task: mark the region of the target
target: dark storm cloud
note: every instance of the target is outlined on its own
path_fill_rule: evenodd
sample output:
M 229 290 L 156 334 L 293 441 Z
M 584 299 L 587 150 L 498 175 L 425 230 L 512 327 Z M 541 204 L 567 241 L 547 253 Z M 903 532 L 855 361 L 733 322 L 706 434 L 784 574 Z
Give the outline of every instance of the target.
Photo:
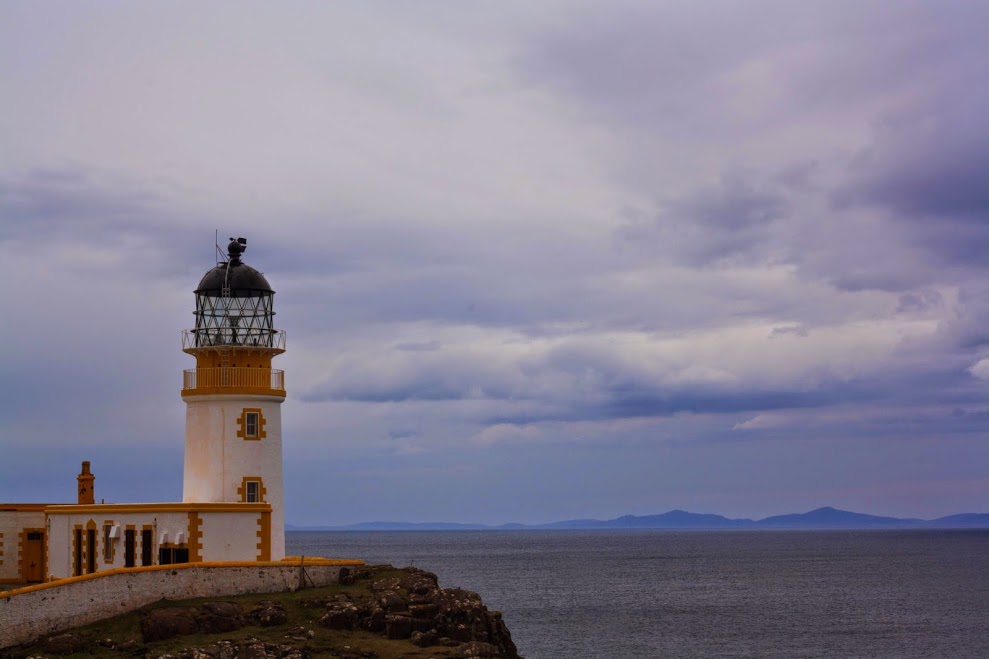
M 982 83 L 989 75 L 989 64 L 985 64 L 962 83 L 940 89 L 936 99 L 918 107 L 907 108 L 877 130 L 874 143 L 856 157 L 848 184 L 836 191 L 835 200 L 839 208 L 855 205 L 869 205 L 886 209 L 894 220 L 899 221 L 906 236 L 912 243 L 934 254 L 942 265 L 988 266 L 989 247 L 989 124 L 984 120 L 989 114 L 989 94 Z M 978 59 L 989 63 L 988 45 Z
M 330 400 L 367 402 L 442 401 L 476 399 L 480 398 L 509 399 L 514 397 L 516 389 L 507 370 L 489 368 L 479 362 L 470 362 L 454 356 L 431 360 L 427 363 L 405 363 L 389 368 L 376 368 L 370 364 L 363 365 L 363 359 L 352 360 L 331 378 L 300 394 L 300 399 L 306 402 L 317 402 Z
M 919 376 L 908 374 L 898 381 L 881 374 L 849 380 L 819 373 L 815 383 L 796 388 L 749 381 L 740 376 L 727 379 L 717 374 L 685 375 L 674 370 L 644 369 L 631 366 L 626 359 L 601 347 L 589 349 L 571 346 L 550 350 L 538 356 L 515 357 L 506 354 L 491 365 L 480 354 L 472 359 L 462 354 L 434 354 L 411 360 L 404 357 L 390 360 L 387 354 L 377 355 L 371 364 L 360 358 L 349 360 L 328 379 L 300 395 L 306 403 L 331 400 L 376 403 L 485 400 L 507 404 L 506 412 L 493 414 L 481 413 L 478 421 L 486 425 L 504 423 L 523 425 L 547 421 L 577 421 L 670 416 L 680 413 L 717 414 L 820 407 L 850 400 L 863 401 L 891 397 L 896 390 L 910 391 Z M 938 382 L 948 401 L 957 391 L 958 380 L 971 380 L 960 362 L 949 372 L 924 372 L 923 382 Z M 807 336 L 801 327 L 778 334 Z
M 893 3 L 862 3 L 830 0 L 794 3 L 777 0 L 744 2 L 718 2 L 610 3 L 607 8 L 595 5 L 575 13 L 536 40 L 518 63 L 522 75 L 548 84 L 584 102 L 591 111 L 622 124 L 645 125 L 672 136 L 731 138 L 768 120 L 789 121 L 797 113 L 826 122 L 828 113 L 886 90 L 908 87 L 919 77 L 941 74 L 940 63 L 961 35 L 969 40 L 976 38 L 977 26 L 989 11 L 965 2 L 941 2 L 937 7 L 915 0 Z M 745 65 L 771 65 L 768 87 L 752 89 L 773 99 L 755 116 L 748 117 L 733 104 L 733 93 L 745 89 L 745 81 L 737 86 L 732 77 L 746 72 Z
M 989 76 L 989 47 L 978 27 L 989 20 L 989 8 L 975 3 L 949 2 L 936 5 L 914 1 L 893 3 L 803 2 L 616 4 L 605 10 L 592 7 L 544 34 L 518 62 L 520 74 L 556 90 L 611 129 L 628 136 L 634 156 L 618 176 L 653 195 L 666 198 L 667 181 L 642 174 L 663 163 L 663 146 L 694 142 L 727 147 L 722 171 L 788 150 L 773 132 L 775 126 L 798 135 L 871 125 L 872 143 L 849 156 L 824 138 L 776 171 L 755 171 L 747 182 L 756 191 L 773 194 L 773 180 L 795 193 L 807 192 L 811 180 L 828 181 L 836 215 L 862 205 L 885 208 L 905 222 L 884 232 L 889 236 L 857 235 L 854 221 L 834 222 L 834 232 L 846 231 L 845 243 L 859 239 L 871 248 L 871 256 L 828 235 L 803 243 L 793 235 L 807 213 L 798 198 L 789 208 L 742 196 L 736 199 L 737 218 L 745 219 L 749 210 L 787 213 L 788 233 L 730 226 L 702 227 L 703 198 L 729 200 L 707 187 L 677 197 L 688 201 L 686 208 L 644 209 L 623 233 L 649 243 L 644 227 L 653 224 L 666 230 L 651 233 L 651 241 L 663 241 L 672 257 L 686 263 L 749 262 L 760 258 L 799 264 L 808 275 L 827 271 L 827 279 L 843 290 L 905 290 L 937 280 L 936 268 L 984 264 L 989 241 L 987 182 L 989 167 L 989 97 L 983 81 Z M 926 252 L 926 263 L 916 264 L 917 254 L 896 253 L 900 243 Z M 741 140 L 757 145 L 748 153 L 732 149 Z M 674 220 L 695 215 L 690 230 Z
M 219 222 L 181 216 L 174 206 L 174 201 L 156 187 L 117 176 L 110 176 L 78 166 L 0 174 L 0 241 L 16 242 L 28 249 L 46 248 L 48 260 L 57 258 L 58 250 L 112 249 L 119 258 L 131 250 L 131 264 L 141 264 L 142 272 L 153 277 L 188 273 L 191 246 L 209 245 L 213 237 L 211 227 Z
M 482 418 L 482 422 L 487 425 L 508 424 L 518 426 L 553 422 L 607 421 L 667 417 L 684 414 L 715 415 L 762 412 L 766 411 L 817 408 L 832 404 L 836 397 L 834 393 L 785 391 L 763 391 L 755 392 L 720 390 L 710 387 L 671 387 L 659 391 L 652 387 L 630 386 L 616 388 L 599 394 L 592 400 L 585 400 L 575 405 L 548 405 L 541 409 L 494 415 Z
M 989 372 L 989 289 L 984 282 L 985 154 L 986 7 L 969 2 L 723 1 L 616 2 L 549 4 L 531 24 L 525 11 L 445 12 L 441 21 L 360 6 L 258 16 L 220 4 L 197 16 L 179 53 L 168 29 L 180 15 L 165 6 L 122 14 L 80 10 L 59 49 L 45 48 L 53 13 L 42 11 L 0 24 L 1 44 L 29 53 L 10 82 L 16 133 L 0 148 L 0 247 L 8 280 L 33 274 L 6 305 L 16 323 L 3 322 L 4 371 L 20 387 L 0 409 L 3 434 L 34 447 L 30 473 L 46 473 L 40 453 L 90 450 L 101 472 L 141 473 L 142 456 L 105 457 L 124 446 L 169 445 L 167 484 L 179 482 L 182 434 L 181 370 L 194 362 L 179 351 L 177 331 L 191 323 L 195 282 L 214 262 L 212 230 L 249 239 L 245 262 L 265 272 L 276 291 L 277 324 L 287 330 L 286 475 L 303 468 L 313 478 L 292 478 L 297 517 L 328 524 L 325 500 L 352 499 L 354 519 L 399 515 L 511 517 L 527 506 L 545 518 L 588 513 L 573 507 L 611 498 L 601 517 L 643 506 L 691 507 L 698 492 L 720 492 L 741 508 L 762 497 L 776 507 L 789 479 L 808 501 L 816 488 L 900 486 L 934 463 L 948 476 L 980 474 Z M 228 35 L 247 34 L 255 48 L 229 50 Z M 943 495 L 929 506 L 955 512 L 957 497 Z M 419 451 L 428 451 L 429 472 L 414 469 Z M 121 483 L 146 500 L 142 483 Z
M 160 200 L 159 196 L 147 190 L 133 189 L 109 189 L 81 169 L 72 168 L 59 170 L 36 170 L 25 173 L 0 176 L 0 214 L 4 239 L 28 235 L 35 236 L 53 232 L 59 233 L 114 235 L 114 231 L 132 228 L 147 216 L 148 210 Z
M 766 251 L 770 239 L 769 225 L 785 217 L 787 206 L 784 197 L 775 191 L 759 188 L 739 173 L 725 177 L 717 186 L 696 191 L 685 197 L 669 200 L 655 218 L 634 221 L 618 231 L 620 237 L 642 249 L 665 253 L 677 261 L 696 266 L 757 261 L 761 262 L 769 256 Z

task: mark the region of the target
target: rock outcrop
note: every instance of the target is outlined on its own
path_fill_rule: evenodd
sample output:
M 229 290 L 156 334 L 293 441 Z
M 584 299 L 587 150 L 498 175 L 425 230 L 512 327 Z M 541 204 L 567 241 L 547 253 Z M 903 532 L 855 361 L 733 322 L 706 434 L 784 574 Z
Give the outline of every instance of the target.
M 395 577 L 375 578 L 379 574 L 394 569 L 389 566 L 370 566 L 357 571 L 356 578 L 371 579 L 371 598 L 355 598 L 346 594 L 308 601 L 307 606 L 325 609 L 325 613 L 318 619 L 318 624 L 331 629 L 363 630 L 384 634 L 390 639 L 410 639 L 417 647 L 446 646 L 463 646 L 464 656 L 517 658 L 517 650 L 500 612 L 488 610 L 477 593 L 457 588 L 445 589 L 439 588 L 436 574 L 410 568 L 404 578 Z
M 343 585 L 282 594 L 250 595 L 220 600 L 180 602 L 163 601 L 124 616 L 35 641 L 23 646 L 0 651 L 0 659 L 64 655 L 108 657 L 158 657 L 162 659 L 303 659 L 311 657 L 371 658 L 382 659 L 405 657 L 457 657 L 483 659 L 521 659 L 500 612 L 488 610 L 477 593 L 457 588 L 440 588 L 435 574 L 411 568 L 401 570 L 388 566 L 365 566 L 342 576 Z

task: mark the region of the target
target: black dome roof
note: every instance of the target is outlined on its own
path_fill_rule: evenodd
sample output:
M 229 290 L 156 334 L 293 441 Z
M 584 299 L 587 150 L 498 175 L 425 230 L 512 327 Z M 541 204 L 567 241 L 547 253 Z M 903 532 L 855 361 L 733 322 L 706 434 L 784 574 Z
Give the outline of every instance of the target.
M 194 293 L 220 296 L 224 287 L 229 287 L 231 297 L 248 297 L 266 293 L 270 294 L 274 293 L 264 275 L 255 269 L 241 262 L 240 253 L 244 251 L 245 246 L 233 240 L 228 248 L 230 261 L 219 264 L 204 275 Z

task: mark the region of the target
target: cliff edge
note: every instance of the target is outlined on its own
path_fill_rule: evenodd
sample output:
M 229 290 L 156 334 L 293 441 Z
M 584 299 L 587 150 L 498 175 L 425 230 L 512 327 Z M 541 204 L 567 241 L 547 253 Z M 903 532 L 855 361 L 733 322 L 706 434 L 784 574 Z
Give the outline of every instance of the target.
M 489 611 L 476 593 L 456 588 L 439 588 L 436 575 L 412 568 L 400 569 L 385 565 L 360 567 L 342 576 L 338 585 L 281 593 L 176 601 L 163 600 L 121 616 L 0 651 L 2 659 L 63 656 L 84 657 L 156 657 L 172 659 L 297 659 L 320 657 L 395 659 L 402 657 L 447 657 L 521 659 L 499 612 Z

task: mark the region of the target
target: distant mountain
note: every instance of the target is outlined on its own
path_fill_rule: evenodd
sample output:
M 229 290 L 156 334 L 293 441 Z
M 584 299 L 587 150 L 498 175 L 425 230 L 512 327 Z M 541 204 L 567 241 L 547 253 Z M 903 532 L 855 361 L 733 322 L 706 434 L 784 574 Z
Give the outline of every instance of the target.
M 286 530 L 299 531 L 379 531 L 383 530 L 392 531 L 413 530 L 417 531 L 426 530 L 480 530 L 493 528 L 488 526 L 477 524 L 438 522 L 429 522 L 419 523 L 377 521 L 337 526 L 298 526 L 286 525 Z
M 941 528 L 989 528 L 989 513 L 964 513 L 938 518 L 925 523 L 926 526 Z
M 823 507 L 805 513 L 774 516 L 759 520 L 756 524 L 763 528 L 896 528 L 913 527 L 925 522 L 922 520 L 885 517 L 845 511 L 829 507 Z
M 478 530 L 627 529 L 834 529 L 959 528 L 989 528 L 989 513 L 963 513 L 930 520 L 878 516 L 841 510 L 830 507 L 823 507 L 804 513 L 773 516 L 759 520 L 733 519 L 713 514 L 701 514 L 678 510 L 654 515 L 638 516 L 628 515 L 609 520 L 583 519 L 567 520 L 535 525 L 512 523 L 496 526 L 442 522 L 420 523 L 396 522 L 371 522 L 340 526 L 307 527 L 287 525 L 285 529 L 293 531 L 365 531 Z
M 747 519 L 731 519 L 717 515 L 692 513 L 680 510 L 674 510 L 662 514 L 643 516 L 628 515 L 605 521 L 589 519 L 573 520 L 552 523 L 533 527 L 546 529 L 557 528 L 585 529 L 658 528 L 674 529 L 707 528 L 750 528 L 753 522 Z

